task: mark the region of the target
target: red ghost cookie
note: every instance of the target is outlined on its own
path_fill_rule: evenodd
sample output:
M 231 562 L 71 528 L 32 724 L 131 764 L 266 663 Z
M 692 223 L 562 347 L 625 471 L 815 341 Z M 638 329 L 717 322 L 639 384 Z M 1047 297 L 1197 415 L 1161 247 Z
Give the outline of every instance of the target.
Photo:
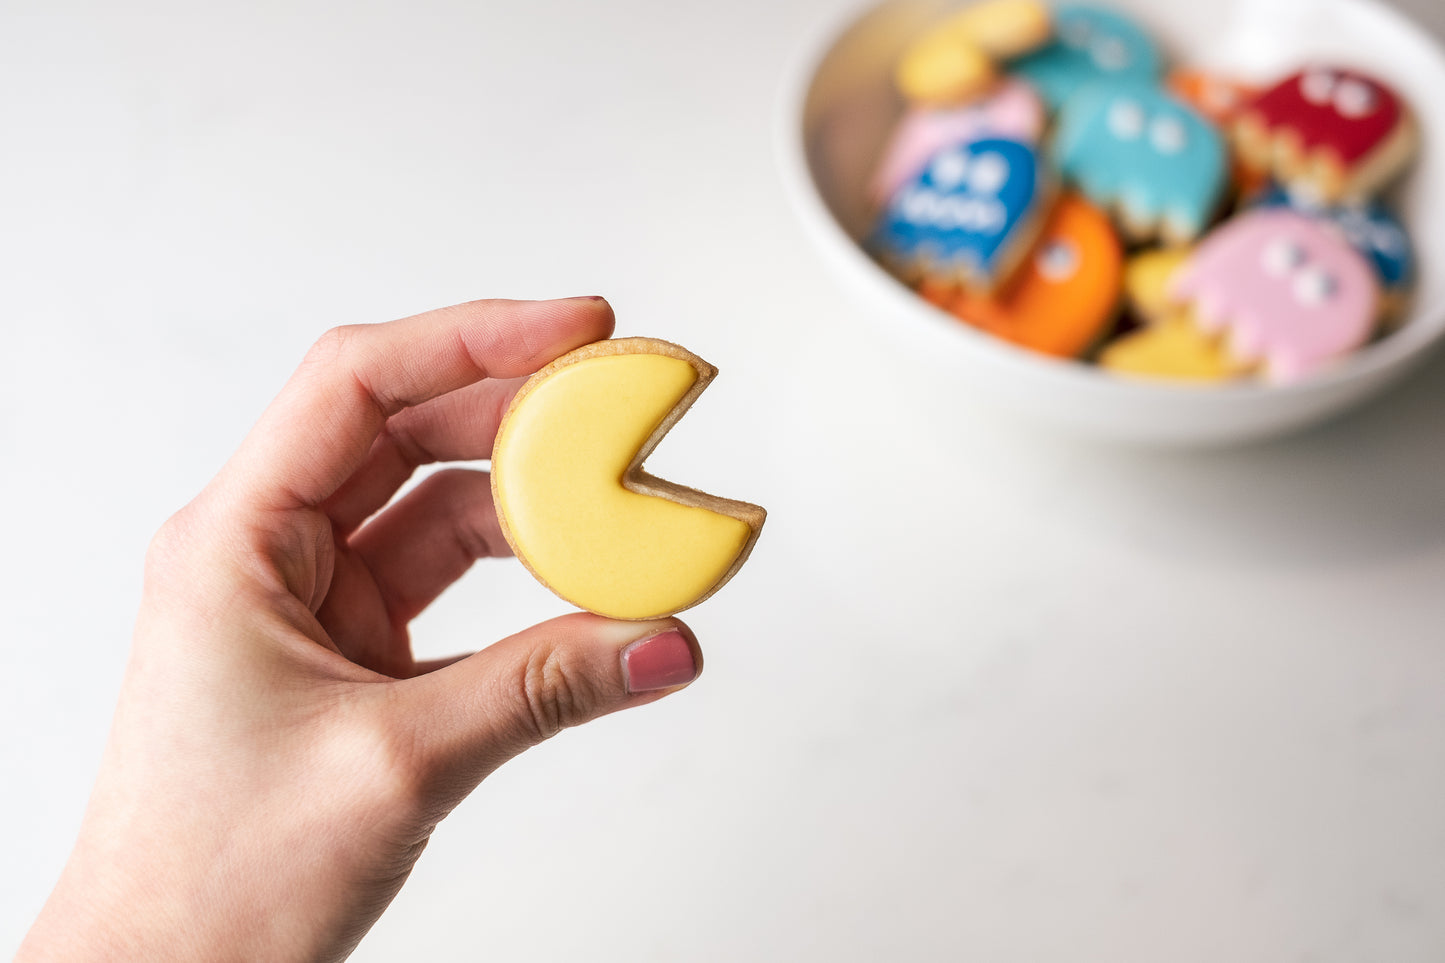
M 1246 104 L 1233 128 L 1239 153 L 1247 165 L 1293 187 L 1304 187 L 1324 201 L 1366 197 L 1385 185 L 1408 163 L 1417 143 L 1417 129 L 1406 105 L 1393 89 L 1376 79 L 1354 70 L 1316 65 L 1287 77 Z

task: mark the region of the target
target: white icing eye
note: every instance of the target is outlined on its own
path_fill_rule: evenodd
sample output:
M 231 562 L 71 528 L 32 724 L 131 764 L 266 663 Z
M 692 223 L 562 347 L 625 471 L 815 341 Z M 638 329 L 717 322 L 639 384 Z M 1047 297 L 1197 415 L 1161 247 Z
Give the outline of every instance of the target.
M 1118 71 L 1126 69 L 1130 64 L 1130 56 L 1127 48 L 1123 41 L 1115 37 L 1100 37 L 1090 45 L 1090 55 L 1097 67 L 1105 71 Z
M 1122 141 L 1131 141 L 1140 137 L 1143 132 L 1146 118 L 1140 105 L 1132 100 L 1120 99 L 1111 106 L 1107 118 L 1108 128 L 1115 138 Z
M 1310 70 L 1303 75 L 1300 82 L 1300 90 L 1303 97 L 1306 101 L 1317 106 L 1323 106 L 1329 103 L 1334 95 L 1337 79 L 1333 73 L 1323 70 Z
M 1075 49 L 1084 49 L 1089 45 L 1093 32 L 1089 23 L 1085 20 L 1075 19 L 1060 26 L 1061 42 L 1066 46 Z
M 1376 106 L 1376 96 L 1369 86 L 1357 80 L 1345 80 L 1338 87 L 1334 95 L 1334 104 L 1336 109 L 1343 117 L 1356 120 L 1364 118 L 1373 112 Z
M 1076 246 L 1065 240 L 1054 239 L 1045 243 L 1035 257 L 1035 266 L 1039 274 L 1049 282 L 1060 283 L 1072 278 L 1077 272 L 1080 264 L 1080 256 Z
M 948 151 L 935 159 L 930 167 L 934 186 L 943 191 L 952 191 L 962 183 L 969 171 L 969 158 L 960 151 Z
M 1009 164 L 1003 157 L 996 153 L 985 153 L 975 159 L 968 174 L 969 187 L 974 194 L 996 197 L 1009 178 Z
M 1159 117 L 1150 125 L 1150 142 L 1158 153 L 1166 155 L 1178 154 L 1186 147 L 1187 141 L 1186 131 L 1183 124 L 1175 117 Z
M 1267 273 L 1275 277 L 1286 277 L 1305 262 L 1305 251 L 1299 244 L 1287 238 L 1277 238 L 1265 247 L 1262 254 L 1262 266 Z
M 1293 289 L 1296 300 L 1304 306 L 1318 306 L 1328 301 L 1335 292 L 1336 286 L 1335 279 L 1322 268 L 1316 266 L 1306 269 L 1295 278 Z

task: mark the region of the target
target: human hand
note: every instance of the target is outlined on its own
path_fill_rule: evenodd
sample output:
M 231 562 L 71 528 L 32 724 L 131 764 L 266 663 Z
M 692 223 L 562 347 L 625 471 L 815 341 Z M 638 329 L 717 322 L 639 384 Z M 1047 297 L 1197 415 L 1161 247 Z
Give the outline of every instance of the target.
M 396 895 L 438 822 L 501 763 L 565 728 L 616 710 L 651 702 L 690 682 L 702 666 L 691 631 L 674 619 L 621 623 L 579 613 L 538 625 L 459 660 L 427 663 L 413 659 L 406 625 L 479 557 L 508 554 L 483 471 L 439 471 L 393 504 L 387 504 L 420 464 L 488 457 L 501 415 L 523 377 L 570 349 L 610 335 L 613 311 L 601 298 L 548 302 L 474 302 L 386 324 L 337 328 L 321 338 L 229 462 L 199 496 L 164 525 L 148 551 L 143 599 L 112 731 L 75 850 L 17 959 L 310 960 L 345 958 Z

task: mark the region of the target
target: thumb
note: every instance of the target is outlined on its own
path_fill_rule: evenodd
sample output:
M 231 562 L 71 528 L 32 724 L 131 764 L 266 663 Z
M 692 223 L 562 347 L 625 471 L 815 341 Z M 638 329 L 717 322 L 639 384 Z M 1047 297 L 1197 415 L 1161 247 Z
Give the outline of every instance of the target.
M 702 654 L 689 628 L 675 618 L 641 622 L 618 622 L 584 612 L 541 623 L 450 665 L 407 681 L 406 716 L 414 731 L 415 747 L 442 782 L 466 793 L 502 763 L 563 730 L 625 708 L 650 703 L 690 683 L 702 669 Z

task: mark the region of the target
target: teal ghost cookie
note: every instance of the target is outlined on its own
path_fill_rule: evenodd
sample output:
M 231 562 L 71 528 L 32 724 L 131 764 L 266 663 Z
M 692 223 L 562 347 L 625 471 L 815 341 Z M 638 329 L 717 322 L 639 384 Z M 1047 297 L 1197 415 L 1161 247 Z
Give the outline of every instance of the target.
M 1034 85 L 1051 110 L 1057 111 L 1075 90 L 1098 80 L 1134 80 L 1145 83 L 1155 83 L 1163 73 L 1163 60 L 1154 41 L 1135 21 L 1108 9 L 1080 5 L 1059 7 L 1054 13 L 1055 39 L 1045 47 L 1011 63 L 1010 69 Z
M 1061 174 L 1098 206 L 1113 213 L 1124 235 L 1135 243 L 1159 239 L 1170 244 L 1185 244 L 1197 238 L 1209 224 L 1229 184 L 1229 158 L 1227 144 L 1218 129 L 1194 109 L 1157 87 L 1134 80 L 1097 81 L 1070 97 L 1061 111 L 1054 145 L 1055 157 Z

